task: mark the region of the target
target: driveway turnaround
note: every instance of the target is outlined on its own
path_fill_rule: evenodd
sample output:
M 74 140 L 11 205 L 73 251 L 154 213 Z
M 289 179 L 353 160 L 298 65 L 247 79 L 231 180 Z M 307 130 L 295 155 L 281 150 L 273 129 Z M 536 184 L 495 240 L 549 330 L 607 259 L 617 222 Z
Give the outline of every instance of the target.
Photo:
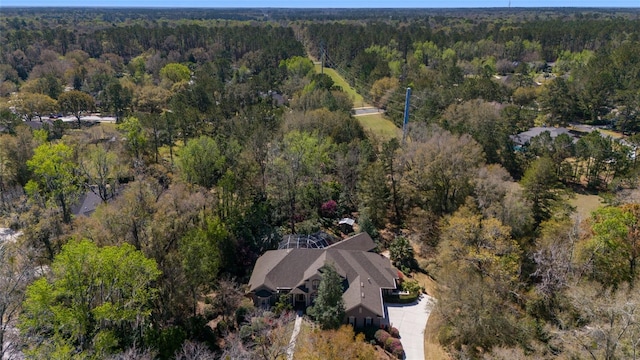
M 424 345 L 424 332 L 428 318 L 432 308 L 435 303 L 435 299 L 423 293 L 419 301 L 409 304 L 386 304 L 388 316 L 392 327 L 396 327 L 399 331 L 402 343 L 405 353 L 405 359 L 410 360 L 425 360 Z

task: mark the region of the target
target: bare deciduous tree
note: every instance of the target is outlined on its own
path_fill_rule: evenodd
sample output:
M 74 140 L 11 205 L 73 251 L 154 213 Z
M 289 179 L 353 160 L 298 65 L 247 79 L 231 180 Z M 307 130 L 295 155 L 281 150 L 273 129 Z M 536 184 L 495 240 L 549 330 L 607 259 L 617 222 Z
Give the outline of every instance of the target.
M 16 358 L 18 345 L 17 332 L 15 324 L 23 299 L 24 300 L 26 287 L 33 277 L 33 269 L 25 256 L 16 250 L 13 243 L 4 242 L 0 239 L 0 359 L 12 359 Z

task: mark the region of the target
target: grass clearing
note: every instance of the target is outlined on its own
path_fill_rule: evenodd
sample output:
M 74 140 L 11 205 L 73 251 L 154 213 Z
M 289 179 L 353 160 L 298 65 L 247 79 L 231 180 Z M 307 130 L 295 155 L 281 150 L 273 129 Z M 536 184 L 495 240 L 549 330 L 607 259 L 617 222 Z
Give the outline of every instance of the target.
M 354 107 L 358 107 L 371 106 L 366 103 L 361 95 L 347 83 L 345 79 L 333 69 L 328 68 L 324 67 L 324 73 L 331 77 L 335 84 L 336 85 L 341 87 L 345 93 L 347 93 L 354 103 Z M 316 63 L 315 66 L 316 73 L 321 73 L 321 65 Z
M 590 217 L 592 212 L 596 210 L 601 207 L 606 205 L 601 197 L 597 195 L 593 194 L 587 194 L 575 193 L 575 197 L 572 198 L 568 201 L 570 205 L 576 208 L 576 212 L 580 217 L 580 219 L 586 219 Z
M 401 130 L 396 127 L 394 123 L 387 119 L 380 113 L 376 114 L 357 116 L 356 118 L 367 133 L 371 136 L 379 138 L 382 140 L 388 140 L 394 137 L 401 138 Z

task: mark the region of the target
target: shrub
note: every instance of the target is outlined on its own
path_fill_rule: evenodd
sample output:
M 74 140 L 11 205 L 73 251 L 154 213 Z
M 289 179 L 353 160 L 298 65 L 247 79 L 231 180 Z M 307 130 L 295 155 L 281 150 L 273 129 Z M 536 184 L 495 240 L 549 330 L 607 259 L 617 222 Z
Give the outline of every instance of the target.
M 396 339 L 393 338 L 389 336 L 386 340 L 384 344 L 384 348 L 388 350 L 389 351 L 391 350 L 394 344 Z
M 246 306 L 242 306 L 235 310 L 235 319 L 237 326 L 239 326 L 246 322 L 247 322 L 246 315 L 250 312 L 250 308 Z
M 395 356 L 400 359 L 403 357 L 404 351 L 403 347 L 400 340 L 396 338 L 390 337 L 386 340 L 385 345 L 385 349 L 390 352 Z
M 388 332 L 382 329 L 378 330 L 377 330 L 374 335 L 375 340 L 382 346 L 386 346 L 386 342 L 391 336 Z
M 400 340 L 399 339 L 395 339 L 391 338 L 394 340 L 388 350 L 389 351 L 395 356 L 399 359 L 402 359 L 404 354 L 404 350 Z
M 395 327 L 391 327 L 389 331 L 390 336 L 394 338 L 400 338 L 399 330 L 396 328 Z
M 321 213 L 323 217 L 331 218 L 335 217 L 336 211 L 338 206 L 335 200 L 329 200 L 321 205 Z
M 401 287 L 401 289 L 408 292 L 412 294 L 420 293 L 421 292 L 421 288 L 420 284 L 416 281 L 411 280 L 413 281 L 406 281 L 402 282 Z

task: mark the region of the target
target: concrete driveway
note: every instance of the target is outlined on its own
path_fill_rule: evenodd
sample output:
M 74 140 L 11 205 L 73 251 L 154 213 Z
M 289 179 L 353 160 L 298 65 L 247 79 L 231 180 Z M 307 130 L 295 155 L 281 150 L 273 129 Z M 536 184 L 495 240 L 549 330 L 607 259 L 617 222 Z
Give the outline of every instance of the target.
M 391 326 L 397 328 L 400 334 L 401 340 L 405 353 L 405 359 L 410 360 L 425 360 L 424 345 L 424 332 L 428 318 L 435 301 L 433 297 L 423 294 L 417 303 L 405 304 L 387 304 L 386 306 Z

